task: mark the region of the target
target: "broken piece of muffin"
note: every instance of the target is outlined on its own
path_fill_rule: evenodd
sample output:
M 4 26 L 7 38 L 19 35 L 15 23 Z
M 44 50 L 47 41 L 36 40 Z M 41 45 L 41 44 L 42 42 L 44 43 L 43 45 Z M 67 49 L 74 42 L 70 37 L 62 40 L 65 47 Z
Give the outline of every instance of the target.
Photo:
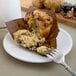
M 39 9 L 36 9 L 35 7 L 31 7 L 27 10 L 26 15 L 24 19 L 19 19 L 11 21 L 6 23 L 7 27 L 11 34 L 14 40 L 20 45 L 24 47 L 37 52 L 41 54 L 41 53 L 49 51 L 51 51 L 52 46 L 54 48 L 58 47 L 57 46 L 57 42 L 56 38 L 58 34 L 59 30 L 59 28 L 58 28 L 56 19 L 55 12 L 54 10 L 48 11 L 46 12 Z

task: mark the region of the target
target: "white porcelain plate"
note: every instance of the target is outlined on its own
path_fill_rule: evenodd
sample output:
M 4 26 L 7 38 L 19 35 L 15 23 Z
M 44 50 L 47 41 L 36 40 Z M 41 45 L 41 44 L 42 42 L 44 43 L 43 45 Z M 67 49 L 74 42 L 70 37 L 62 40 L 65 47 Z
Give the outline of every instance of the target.
M 27 50 L 26 49 L 21 47 L 14 42 L 16 41 L 14 41 L 9 33 L 7 33 L 5 37 L 4 36 L 3 45 L 5 50 L 8 54 L 17 59 L 25 62 L 38 63 L 42 63 L 51 62 L 52 60 L 44 56 L 42 56 L 34 52 Z M 65 55 L 69 53 L 72 48 L 73 42 L 71 37 L 66 31 L 61 28 L 60 27 L 60 31 L 57 38 L 57 49 L 63 53 Z

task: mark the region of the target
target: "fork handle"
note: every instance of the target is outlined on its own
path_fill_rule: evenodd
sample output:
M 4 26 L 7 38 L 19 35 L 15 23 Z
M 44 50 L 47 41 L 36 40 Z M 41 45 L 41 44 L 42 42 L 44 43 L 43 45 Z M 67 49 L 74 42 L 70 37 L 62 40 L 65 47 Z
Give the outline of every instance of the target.
M 71 69 L 71 67 L 66 64 L 62 64 L 65 68 L 72 76 L 76 76 L 76 72 Z

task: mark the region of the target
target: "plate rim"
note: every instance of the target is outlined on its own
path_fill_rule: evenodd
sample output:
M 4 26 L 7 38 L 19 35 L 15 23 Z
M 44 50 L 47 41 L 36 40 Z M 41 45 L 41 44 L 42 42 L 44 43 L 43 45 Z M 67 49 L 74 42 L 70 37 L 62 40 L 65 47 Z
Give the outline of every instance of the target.
M 17 60 L 24 62 L 31 63 L 48 63 L 52 61 L 53 60 L 48 60 L 47 62 L 45 61 L 40 62 L 36 61 L 37 62 L 33 61 L 35 62 L 31 61 L 29 61 L 28 59 L 28 61 L 23 59 L 17 58 L 19 57 L 14 56 L 7 51 L 4 45 L 4 43 L 5 39 L 9 32 L 5 35 L 5 36 L 3 40 L 3 47 L 7 54 L 16 59 Z M 59 28 L 59 29 L 66 33 L 70 39 L 71 44 L 69 48 L 68 49 L 67 53 L 64 53 L 64 56 L 68 54 L 71 50 L 73 46 L 73 41 L 71 36 L 67 31 L 60 27 Z
M 72 49 L 73 45 L 73 41 L 72 37 L 67 31 L 60 27 L 58 28 L 67 34 L 69 38 L 71 43 L 69 48 L 68 49 L 67 53 L 64 53 L 64 56 L 68 54 L 68 52 L 69 54 Z

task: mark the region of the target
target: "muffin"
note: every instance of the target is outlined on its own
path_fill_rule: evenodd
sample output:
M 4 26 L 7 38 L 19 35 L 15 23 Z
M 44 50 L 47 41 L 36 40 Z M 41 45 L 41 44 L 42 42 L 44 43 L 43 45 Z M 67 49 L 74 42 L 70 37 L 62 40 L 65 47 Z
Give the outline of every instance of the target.
M 54 8 L 56 12 L 60 12 L 61 8 L 61 4 L 67 1 L 64 0 L 32 0 L 33 7 L 34 6 L 38 8 L 40 8 L 45 7 L 46 9 L 50 9 Z
M 55 14 L 55 10 L 53 9 L 49 11 L 46 12 L 39 9 L 37 9 L 34 7 L 30 7 L 27 11 L 25 17 L 20 19 L 15 20 L 7 22 L 6 24 L 9 31 L 15 41 L 21 46 L 30 50 L 35 51 L 41 54 L 44 54 L 46 52 L 51 51 L 52 46 L 53 48 L 57 48 L 57 42 L 56 38 L 58 34 L 59 30 L 59 28 L 58 28 Z

